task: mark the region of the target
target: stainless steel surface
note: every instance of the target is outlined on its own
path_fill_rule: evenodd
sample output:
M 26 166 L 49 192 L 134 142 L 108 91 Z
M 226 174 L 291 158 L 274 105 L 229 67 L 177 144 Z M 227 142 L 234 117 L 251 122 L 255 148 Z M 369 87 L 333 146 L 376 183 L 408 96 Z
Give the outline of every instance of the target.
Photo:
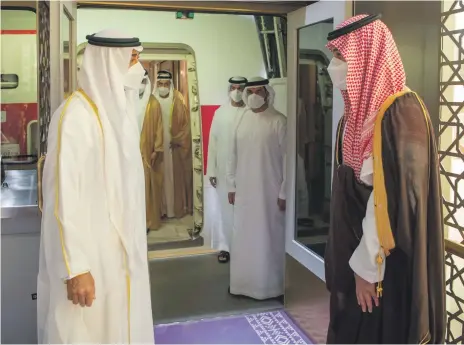
M 34 296 L 37 291 L 37 278 L 39 261 L 40 233 L 6 235 L 2 232 L 5 225 L 2 219 L 1 253 L 1 343 L 28 344 L 37 344 L 36 311 L 36 300 Z M 35 224 L 40 228 L 40 219 L 36 218 Z M 16 219 L 17 222 L 23 222 Z
M 7 186 L 2 186 L 1 191 L 1 235 L 15 235 L 40 233 L 40 226 L 41 216 L 37 206 L 37 179 L 36 170 L 6 170 L 6 181 Z
M 2 186 L 1 193 L 1 204 L 2 210 L 6 207 L 31 206 L 37 206 L 37 169 L 32 170 L 6 170 L 6 178 L 5 182 L 8 186 Z
M 31 206 L 29 207 L 20 207 L 2 208 L 1 231 L 1 235 L 24 235 L 31 234 L 40 233 L 41 215 L 37 207 L 38 206 Z
M 32 344 L 37 343 L 36 318 L 36 300 L 34 296 L 36 293 L 39 256 L 41 216 L 37 206 L 37 185 L 36 170 L 6 170 L 6 182 L 9 187 L 2 187 L 1 194 L 1 313 L 1 343 Z

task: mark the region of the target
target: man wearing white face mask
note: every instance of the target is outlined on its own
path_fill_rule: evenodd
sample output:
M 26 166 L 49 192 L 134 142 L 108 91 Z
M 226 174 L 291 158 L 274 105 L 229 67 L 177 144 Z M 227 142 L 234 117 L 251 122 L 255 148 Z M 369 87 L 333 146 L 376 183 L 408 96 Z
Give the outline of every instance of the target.
M 286 124 L 286 117 L 273 108 L 275 94 L 267 79 L 256 77 L 248 81 L 243 93 L 243 102 L 249 107 L 235 126 L 232 136 L 230 154 L 227 169 L 227 178 L 229 193 L 229 202 L 234 205 L 234 218 L 233 237 L 231 249 L 230 294 L 243 295 L 260 300 L 278 297 L 284 293 L 285 231 L 285 198 Z
M 37 317 L 39 344 L 79 344 L 84 343 L 105 344 L 154 343 L 145 227 L 144 173 L 133 112 L 128 111 L 125 87 L 129 79 L 140 84 L 143 75 L 128 77 L 130 68 L 139 64 L 138 55 L 142 48 L 139 39 L 124 35 L 114 30 L 105 30 L 87 37 L 88 42 L 79 74 L 79 90 L 73 93 L 52 116 L 48 136 L 48 150 L 43 170 L 42 219 L 41 243 L 39 264 Z
M 163 125 L 161 107 L 158 101 L 151 92 L 151 84 L 147 72 L 141 86 L 141 113 L 140 120 L 142 129 L 140 145 L 145 174 L 145 184 L 147 233 L 151 230 L 155 230 L 159 229 L 161 225 L 162 207 L 163 175 Z
M 247 79 L 242 77 L 234 77 L 229 79 L 229 98 L 228 102 L 216 111 L 212 122 L 208 147 L 208 160 L 207 171 L 211 184 L 217 191 L 220 205 L 221 225 L 213 232 L 213 248 L 220 251 L 218 258 L 219 262 L 224 263 L 229 261 L 230 244 L 232 236 L 233 224 L 233 206 L 228 201 L 228 191 L 226 177 L 227 162 L 229 157 L 231 136 L 232 132 L 233 124 L 240 120 L 245 110 L 245 105 L 242 99 L 242 95 Z
M 163 214 L 169 218 L 181 218 L 188 214 L 192 214 L 193 210 L 193 183 L 192 150 L 190 119 L 184 100 L 180 92 L 174 89 L 172 79 L 172 74 L 167 71 L 159 71 L 157 75 L 157 80 L 156 87 L 153 93 L 160 105 L 162 115 L 164 138 L 164 153 L 163 162 L 164 168 L 163 185 L 164 189 L 163 198 Z

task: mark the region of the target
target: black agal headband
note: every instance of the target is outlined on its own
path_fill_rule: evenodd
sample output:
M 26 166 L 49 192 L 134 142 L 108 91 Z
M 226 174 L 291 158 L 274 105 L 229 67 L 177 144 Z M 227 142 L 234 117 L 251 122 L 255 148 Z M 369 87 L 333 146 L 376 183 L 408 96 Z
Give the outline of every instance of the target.
M 160 79 L 167 80 L 171 80 L 172 78 L 172 73 L 169 72 L 169 71 L 161 70 L 163 71 L 159 71 L 157 75 L 157 79 L 162 80 Z
M 369 15 L 355 22 L 349 24 L 343 27 L 333 31 L 328 34 L 327 40 L 330 41 L 342 36 L 359 29 L 381 18 L 381 14 L 377 14 L 375 15 Z
M 263 80 L 248 81 L 246 85 L 246 87 L 250 87 L 265 86 L 269 84 L 269 80 L 267 79 L 261 79 Z
M 86 37 L 88 44 L 96 46 L 109 47 L 119 48 L 132 47 L 137 47 L 141 46 L 140 39 L 135 37 L 131 38 L 114 38 L 100 37 L 96 37 L 94 33 L 91 35 L 87 35 Z
M 248 82 L 246 78 L 242 77 L 231 77 L 229 80 L 229 82 L 230 84 L 243 85 L 247 83 Z

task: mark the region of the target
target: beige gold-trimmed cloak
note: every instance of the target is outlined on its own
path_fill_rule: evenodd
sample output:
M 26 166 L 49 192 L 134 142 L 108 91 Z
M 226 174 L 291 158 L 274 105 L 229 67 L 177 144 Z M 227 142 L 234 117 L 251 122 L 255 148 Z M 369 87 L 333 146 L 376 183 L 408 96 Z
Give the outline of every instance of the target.
M 154 230 L 159 229 L 161 225 L 162 208 L 163 176 L 163 129 L 161 108 L 156 98 L 151 95 L 146 109 L 142 127 L 140 147 L 144 166 L 145 178 L 146 213 L 147 229 Z

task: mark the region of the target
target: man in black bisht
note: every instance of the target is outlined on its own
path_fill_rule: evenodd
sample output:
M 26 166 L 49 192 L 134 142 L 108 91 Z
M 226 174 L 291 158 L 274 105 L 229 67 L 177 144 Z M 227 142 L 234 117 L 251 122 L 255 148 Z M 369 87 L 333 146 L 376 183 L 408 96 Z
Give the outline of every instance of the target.
M 327 47 L 333 52 L 334 56 L 328 70 L 335 87 L 341 89 L 345 105 L 345 112 L 339 124 L 335 152 L 336 163 L 332 188 L 331 225 L 325 261 L 327 287 L 331 293 L 328 343 L 413 343 L 444 343 L 445 327 L 444 241 L 441 195 L 436 144 L 430 119 L 422 100 L 406 87 L 404 68 L 391 33 L 378 16 L 359 15 L 346 21 L 329 34 Z

